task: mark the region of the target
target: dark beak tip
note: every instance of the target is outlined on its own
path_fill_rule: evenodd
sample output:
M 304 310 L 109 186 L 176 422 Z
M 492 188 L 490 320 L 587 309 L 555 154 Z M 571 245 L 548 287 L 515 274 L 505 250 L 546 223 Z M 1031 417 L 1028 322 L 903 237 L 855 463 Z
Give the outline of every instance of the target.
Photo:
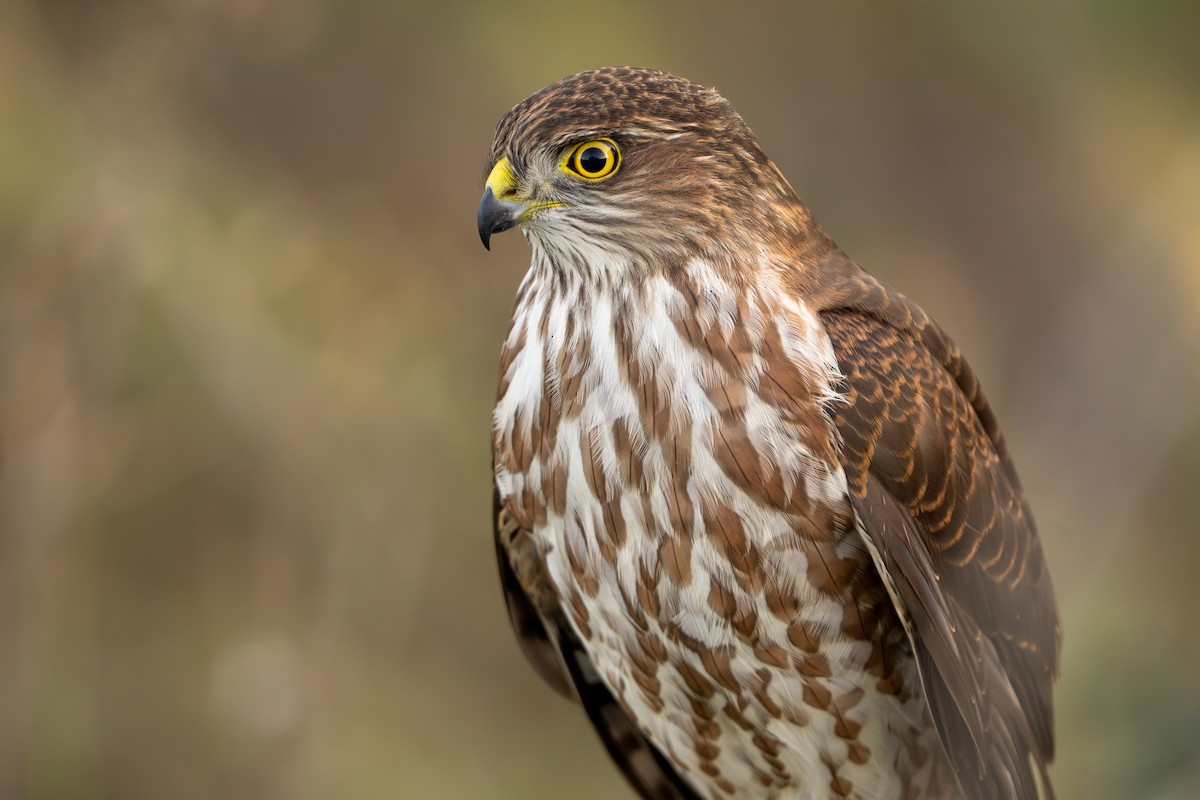
M 490 251 L 490 237 L 495 233 L 506 231 L 516 226 L 519 221 L 516 215 L 524 208 L 518 204 L 502 201 L 496 198 L 491 187 L 487 187 L 480 202 L 477 218 L 477 227 L 481 241 L 486 249 Z
M 491 187 L 486 187 L 478 208 L 477 219 L 477 229 L 482 243 L 486 250 L 490 252 L 490 240 L 496 220 L 497 202 Z

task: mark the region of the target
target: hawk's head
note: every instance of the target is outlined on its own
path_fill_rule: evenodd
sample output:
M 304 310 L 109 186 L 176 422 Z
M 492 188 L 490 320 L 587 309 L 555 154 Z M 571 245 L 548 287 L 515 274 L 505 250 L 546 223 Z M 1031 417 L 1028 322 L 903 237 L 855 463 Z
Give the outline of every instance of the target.
M 730 248 L 781 249 L 812 231 L 812 220 L 780 172 L 764 154 L 750 130 L 728 102 L 714 90 L 662 72 L 630 68 L 608 68 L 576 74 L 548 86 L 512 108 L 499 123 L 490 152 L 486 187 L 478 212 L 478 230 L 486 247 L 492 234 L 521 224 L 534 246 L 556 255 L 555 262 L 595 263 L 597 253 L 645 265 L 678 263 L 681 258 L 708 255 L 728 258 Z

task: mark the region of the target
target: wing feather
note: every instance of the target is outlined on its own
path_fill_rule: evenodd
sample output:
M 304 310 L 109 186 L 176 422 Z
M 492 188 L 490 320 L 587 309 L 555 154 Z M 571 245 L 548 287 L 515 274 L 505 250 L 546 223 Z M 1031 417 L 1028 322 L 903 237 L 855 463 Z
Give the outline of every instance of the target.
M 833 409 L 851 500 L 877 565 L 893 589 L 899 612 L 910 621 L 927 694 L 941 738 L 965 792 L 972 798 L 1030 798 L 1053 795 L 1045 769 L 1053 754 L 1051 687 L 1057 675 L 1061 632 L 1052 588 L 1033 520 L 995 418 L 972 371 L 951 341 L 915 304 L 853 267 L 828 295 L 822 315 L 844 378 L 846 403 Z

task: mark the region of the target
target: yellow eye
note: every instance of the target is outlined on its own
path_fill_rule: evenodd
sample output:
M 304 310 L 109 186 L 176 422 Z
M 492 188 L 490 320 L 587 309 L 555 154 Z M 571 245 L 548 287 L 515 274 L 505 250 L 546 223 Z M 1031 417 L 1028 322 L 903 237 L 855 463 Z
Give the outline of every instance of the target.
M 589 181 L 599 181 L 612 176 L 616 171 L 620 163 L 620 152 L 615 142 L 608 139 L 598 139 L 585 142 L 575 147 L 566 159 L 566 166 L 573 172 Z

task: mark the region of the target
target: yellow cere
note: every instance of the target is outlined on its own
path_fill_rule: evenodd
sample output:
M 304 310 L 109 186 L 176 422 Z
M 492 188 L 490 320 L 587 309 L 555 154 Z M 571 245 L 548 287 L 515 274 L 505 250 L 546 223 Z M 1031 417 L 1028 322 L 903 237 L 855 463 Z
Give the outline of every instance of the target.
M 620 164 L 620 151 L 616 143 L 609 139 L 597 139 L 581 143 L 570 152 L 565 161 L 564 167 L 578 176 L 590 181 L 600 181 L 612 176 L 617 170 Z
M 560 201 L 552 200 L 540 202 L 528 202 L 517 195 L 518 181 L 515 172 L 508 157 L 501 157 L 491 171 L 486 181 L 485 188 L 490 188 L 494 196 L 499 200 L 511 203 L 516 203 L 524 207 L 518 218 L 518 222 L 523 222 L 535 213 L 547 209 L 566 205 Z
M 507 157 L 501 157 L 491 171 L 486 182 L 486 187 L 491 189 L 494 196 L 499 199 L 503 199 L 515 192 L 517 185 L 516 176 Z

